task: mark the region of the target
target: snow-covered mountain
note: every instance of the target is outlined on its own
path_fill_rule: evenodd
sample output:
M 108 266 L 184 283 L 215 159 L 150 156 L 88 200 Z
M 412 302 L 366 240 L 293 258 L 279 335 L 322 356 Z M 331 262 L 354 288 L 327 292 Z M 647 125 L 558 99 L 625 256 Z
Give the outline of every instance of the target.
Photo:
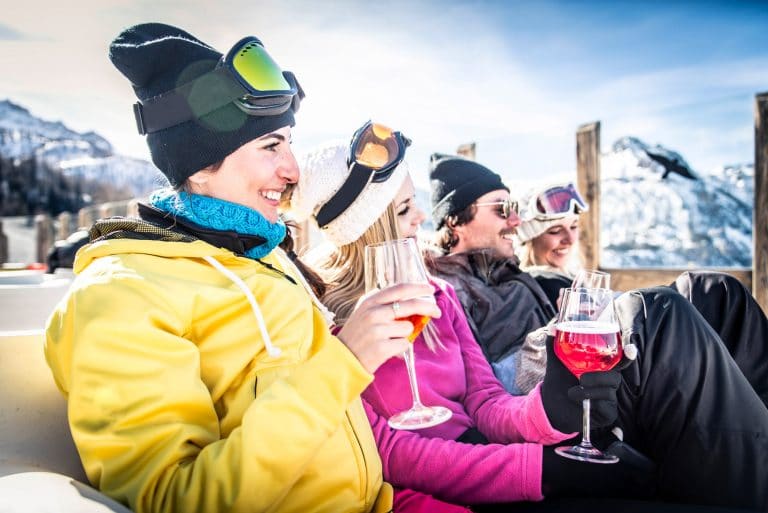
M 58 201 L 69 194 L 69 190 L 75 190 L 83 196 L 83 201 L 87 204 L 89 195 L 95 201 L 102 201 L 143 196 L 166 180 L 151 162 L 115 154 L 109 141 L 94 132 L 80 133 L 69 128 L 62 123 L 43 120 L 33 115 L 26 109 L 8 100 L 1 100 L 0 105 L 0 193 L 7 208 L 10 204 L 23 205 L 32 202 L 38 202 L 26 208 L 50 208 L 53 201 Z
M 692 169 L 680 154 L 658 145 L 651 146 L 636 138 L 625 137 L 615 142 L 601 160 L 601 238 L 602 248 L 601 265 L 608 267 L 683 267 L 687 266 L 748 267 L 752 266 L 752 220 L 754 189 L 754 168 L 752 164 L 726 166 L 706 174 Z M 49 207 L 53 197 L 61 199 L 61 191 L 74 191 L 86 197 L 101 184 L 108 184 L 112 195 L 116 190 L 126 198 L 143 196 L 166 181 L 150 162 L 114 154 L 112 144 L 94 132 L 82 134 L 67 128 L 63 123 L 40 120 L 22 107 L 6 100 L 0 102 L 0 208 L 14 203 L 22 207 L 32 199 Z M 416 190 L 416 201 L 425 212 L 430 213 L 429 191 Z M 424 223 L 425 232 L 431 230 L 431 218 Z
M 601 158 L 601 265 L 608 267 L 684 267 L 688 266 L 747 267 L 752 266 L 752 227 L 754 192 L 754 166 L 750 164 L 725 166 L 706 174 L 693 170 L 678 153 L 657 145 L 651 147 L 635 137 L 625 137 L 615 142 L 610 150 Z
M 752 267 L 752 220 L 754 196 L 754 164 L 728 165 L 705 174 L 692 169 L 680 154 L 659 145 L 651 146 L 634 137 L 625 137 L 616 141 L 608 151 L 601 155 L 601 266 L 617 268 L 669 267 Z M 549 184 L 548 180 L 539 184 L 531 182 L 507 182 L 513 194 Z M 416 190 L 416 203 L 426 212 L 430 212 L 429 191 Z M 421 226 L 427 234 L 433 230 L 431 219 Z

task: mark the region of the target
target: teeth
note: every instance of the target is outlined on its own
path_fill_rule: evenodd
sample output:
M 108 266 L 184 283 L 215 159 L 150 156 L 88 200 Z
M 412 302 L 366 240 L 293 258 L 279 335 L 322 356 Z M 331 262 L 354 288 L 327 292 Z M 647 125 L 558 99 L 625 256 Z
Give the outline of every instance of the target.
M 280 199 L 281 197 L 281 192 L 275 191 L 267 191 L 262 193 L 262 195 L 266 198 L 270 200 L 276 201 Z

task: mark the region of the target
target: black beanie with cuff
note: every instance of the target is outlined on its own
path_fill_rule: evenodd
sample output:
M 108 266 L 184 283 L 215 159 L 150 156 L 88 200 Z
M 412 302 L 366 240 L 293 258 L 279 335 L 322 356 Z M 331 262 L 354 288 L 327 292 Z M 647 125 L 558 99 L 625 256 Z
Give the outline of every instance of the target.
M 248 142 L 283 127 L 295 125 L 293 108 L 274 116 L 251 116 L 242 111 L 232 102 L 200 117 L 148 134 L 147 141 L 153 161 L 173 186 L 178 186 L 194 173 L 220 161 Z M 120 33 L 110 44 L 109 57 L 113 64 L 131 83 L 138 99 L 144 101 L 176 88 L 214 70 L 223 54 L 181 29 L 161 23 L 146 23 L 133 26 Z
M 508 187 L 504 184 L 498 174 L 472 160 L 458 156 L 435 153 L 430 157 L 430 175 L 432 214 L 435 229 L 439 230 L 444 224 L 446 217 L 457 214 L 465 209 L 480 197 L 489 192 L 502 189 L 509 191 Z

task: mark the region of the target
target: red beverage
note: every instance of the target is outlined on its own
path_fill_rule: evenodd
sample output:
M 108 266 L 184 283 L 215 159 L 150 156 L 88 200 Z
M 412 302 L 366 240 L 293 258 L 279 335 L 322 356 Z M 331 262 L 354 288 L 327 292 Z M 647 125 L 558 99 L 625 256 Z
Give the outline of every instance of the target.
M 601 322 L 571 322 L 561 323 L 556 326 L 556 335 L 554 345 L 555 354 L 563 363 L 577 378 L 586 372 L 607 371 L 614 367 L 620 360 L 622 356 L 620 333 L 617 325 Z
M 418 336 L 429 321 L 431 317 L 415 314 L 413 315 L 397 319 L 398 320 L 408 320 L 413 325 L 413 329 L 411 333 L 408 337 L 408 339 L 412 344 Z

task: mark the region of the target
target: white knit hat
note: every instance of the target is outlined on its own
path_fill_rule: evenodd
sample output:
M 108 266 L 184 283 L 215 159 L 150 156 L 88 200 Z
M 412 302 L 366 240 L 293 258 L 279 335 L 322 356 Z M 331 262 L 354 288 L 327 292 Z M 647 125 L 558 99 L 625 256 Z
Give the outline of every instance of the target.
M 298 223 L 316 215 L 320 209 L 342 186 L 349 174 L 349 167 L 347 163 L 349 156 L 349 143 L 340 141 L 326 144 L 309 152 L 301 158 L 299 180 L 292 194 L 290 203 L 292 216 Z M 322 232 L 328 241 L 338 247 L 355 241 L 384 213 L 387 207 L 394 199 L 409 171 L 408 162 L 402 161 L 386 181 L 379 183 L 370 182 L 350 206 L 339 216 L 323 227 Z
M 535 218 L 528 220 L 523 220 L 516 230 L 518 238 L 523 245 L 530 240 L 537 237 L 547 231 L 551 226 L 562 223 L 565 221 L 578 218 L 578 214 L 569 214 L 557 218 L 544 220 Z

